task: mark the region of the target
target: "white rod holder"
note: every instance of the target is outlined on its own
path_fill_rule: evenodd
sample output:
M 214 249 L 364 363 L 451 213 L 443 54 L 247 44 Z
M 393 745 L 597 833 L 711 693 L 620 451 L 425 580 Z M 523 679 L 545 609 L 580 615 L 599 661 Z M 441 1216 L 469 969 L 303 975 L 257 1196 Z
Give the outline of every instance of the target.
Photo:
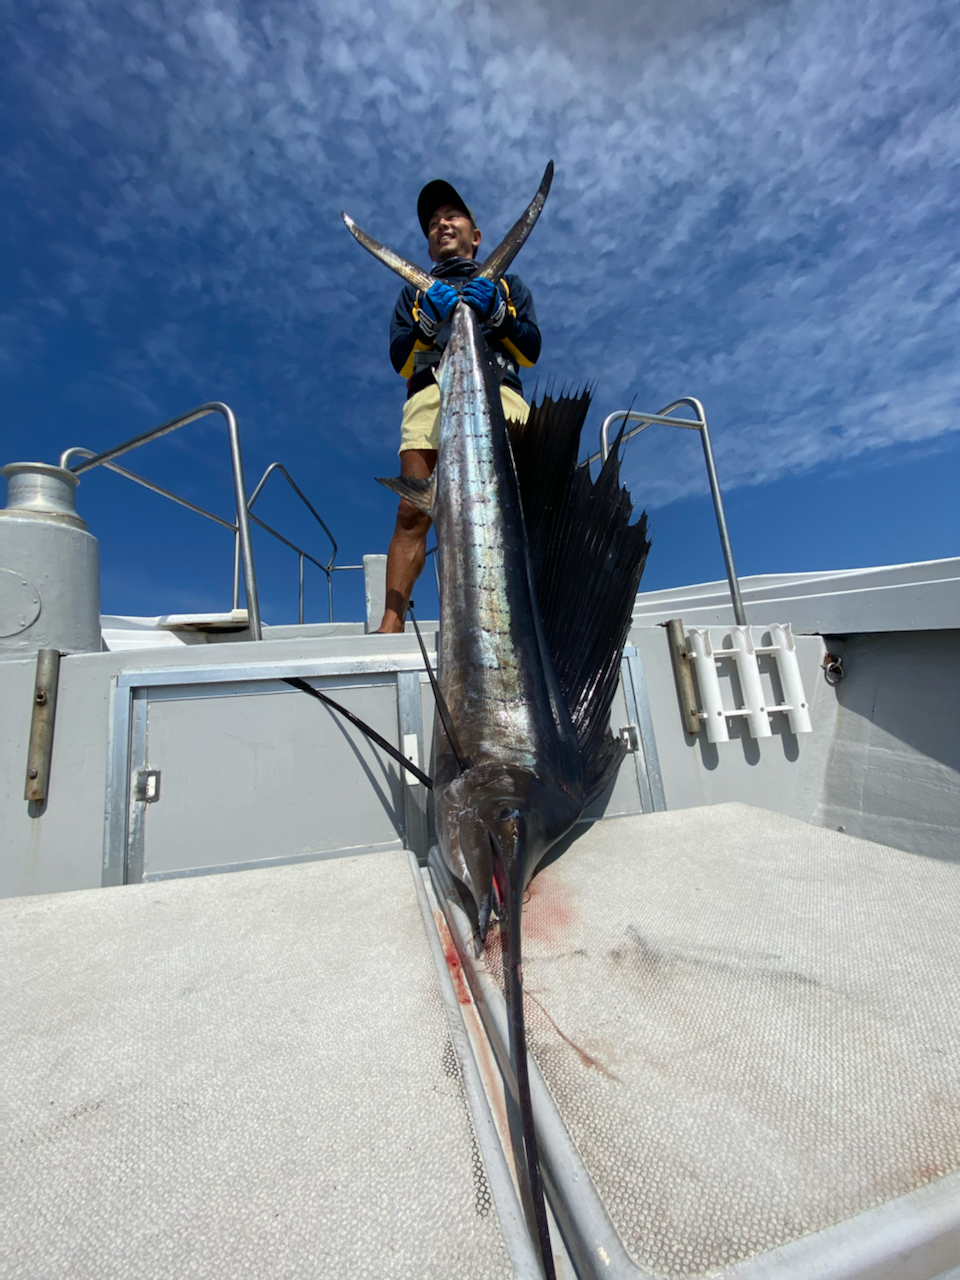
M 772 737 L 772 731 L 752 636 L 752 629 L 748 626 L 735 626 L 729 630 L 734 643 L 733 652 L 741 687 L 743 702 L 751 736 L 755 738 Z
M 791 731 L 796 734 L 812 732 L 812 724 L 808 704 L 803 686 L 792 628 L 789 624 L 771 624 L 770 631 L 771 641 L 777 648 L 776 659 L 784 700 L 790 709 L 786 712 Z
M 730 741 L 714 654 L 709 629 L 692 628 L 689 633 L 690 648 L 704 712 L 705 725 L 708 741 L 715 743 Z

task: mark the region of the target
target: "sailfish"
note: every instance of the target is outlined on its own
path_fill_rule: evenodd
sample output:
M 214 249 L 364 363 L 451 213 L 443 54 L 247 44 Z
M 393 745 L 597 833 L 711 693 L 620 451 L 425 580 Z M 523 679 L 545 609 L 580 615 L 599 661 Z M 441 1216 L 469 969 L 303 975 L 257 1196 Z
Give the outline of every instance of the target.
M 504 420 L 497 370 L 473 310 L 459 302 L 452 313 L 451 335 L 438 368 L 441 410 L 437 465 L 429 479 L 395 478 L 381 482 L 432 518 L 439 552 L 440 618 L 434 788 L 438 842 L 445 865 L 469 893 L 481 945 L 495 917 L 501 932 L 505 991 L 523 1145 L 520 1180 L 529 1190 L 544 1273 L 552 1280 L 554 1271 L 530 1097 L 522 989 L 521 916 L 524 893 L 542 858 L 613 780 L 626 747 L 609 732 L 610 709 L 639 580 L 649 547 L 645 515 L 631 524 L 632 502 L 619 480 L 619 450 L 615 445 L 595 481 L 576 461 L 590 393 L 542 397 L 524 424 Z M 534 200 L 478 272 L 496 283 L 517 254 L 539 217 L 554 174 L 550 161 Z M 376 257 L 421 290 L 429 289 L 435 278 L 369 237 L 343 213 L 348 230 Z

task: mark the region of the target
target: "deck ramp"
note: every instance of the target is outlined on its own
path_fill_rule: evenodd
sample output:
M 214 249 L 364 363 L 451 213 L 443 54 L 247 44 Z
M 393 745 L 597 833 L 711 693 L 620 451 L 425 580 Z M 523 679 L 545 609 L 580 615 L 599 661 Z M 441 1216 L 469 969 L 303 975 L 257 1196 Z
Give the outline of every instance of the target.
M 960 868 L 819 828 L 771 812 L 738 803 L 597 822 L 532 881 L 524 911 L 524 975 L 529 1046 L 542 1078 L 534 1098 L 554 1210 L 566 1222 L 567 1244 L 584 1277 L 699 1276 L 820 1280 L 841 1276 L 909 1280 L 935 1276 L 960 1258 Z M 497 940 L 474 963 L 457 897 L 433 867 L 451 923 L 466 943 L 463 960 L 495 1038 L 504 1028 Z
M 41 1280 L 146 1280 L 191 1275 L 239 1278 L 394 1277 L 505 1277 L 528 1272 L 511 1264 L 478 1150 L 406 853 L 388 852 L 343 860 L 9 901 L 0 905 L 8 954 L 4 961 L 5 1061 L 13 1159 L 7 1158 L 3 1275 Z

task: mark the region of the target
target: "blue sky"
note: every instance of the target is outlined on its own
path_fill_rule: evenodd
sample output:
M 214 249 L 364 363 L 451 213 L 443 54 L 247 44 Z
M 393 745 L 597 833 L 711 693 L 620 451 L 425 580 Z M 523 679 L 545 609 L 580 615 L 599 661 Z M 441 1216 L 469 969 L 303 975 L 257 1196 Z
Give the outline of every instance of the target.
M 960 264 L 960 10 L 947 0 L 814 0 L 642 3 L 526 2 L 276 0 L 269 5 L 184 0 L 57 0 L 35 7 L 6 3 L 1 216 L 6 257 L 0 313 L 0 361 L 5 387 L 1 458 L 54 460 L 69 445 L 103 448 L 207 399 L 223 399 L 238 412 L 251 485 L 274 458 L 284 462 L 338 535 L 341 564 L 387 548 L 395 504 L 371 478 L 394 473 L 403 387 L 387 360 L 387 322 L 400 282 L 350 240 L 339 211 L 414 260 L 426 261 L 414 207 L 424 181 L 445 175 L 468 196 L 490 249 L 528 201 L 550 156 L 558 171 L 543 217 L 515 265 L 535 294 L 544 340 L 539 379 L 599 384 L 584 443 L 593 451 L 601 417 L 632 402 L 651 411 L 684 394 L 700 397 L 708 412 L 741 574 L 885 563 L 960 554 L 960 521 L 950 497 L 960 475 L 958 315 Z M 229 607 L 230 536 L 102 472 L 83 478 L 78 505 L 102 543 L 104 610 L 146 614 Z M 654 428 L 629 447 L 624 472 L 637 504 L 650 509 L 655 537 L 644 585 L 653 588 L 723 576 L 698 444 L 689 433 Z M 127 465 L 229 516 L 230 482 L 224 431 L 212 418 L 134 456 Z M 260 539 L 257 546 L 265 619 L 293 619 L 296 564 Z M 324 549 L 278 488 L 263 499 L 268 518 Z M 359 616 L 359 584 L 337 583 L 340 616 Z M 308 616 L 323 616 L 322 582 L 308 578 Z

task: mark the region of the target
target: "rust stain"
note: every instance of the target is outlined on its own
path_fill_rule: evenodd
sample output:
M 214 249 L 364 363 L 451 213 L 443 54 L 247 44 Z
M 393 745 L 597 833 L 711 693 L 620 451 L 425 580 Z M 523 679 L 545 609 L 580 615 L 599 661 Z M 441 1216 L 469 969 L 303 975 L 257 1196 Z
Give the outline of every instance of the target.
M 435 910 L 433 914 L 440 938 L 445 958 L 459 1003 L 464 1005 L 473 1004 L 473 998 L 458 955 L 455 944 L 444 916 L 441 910 Z

